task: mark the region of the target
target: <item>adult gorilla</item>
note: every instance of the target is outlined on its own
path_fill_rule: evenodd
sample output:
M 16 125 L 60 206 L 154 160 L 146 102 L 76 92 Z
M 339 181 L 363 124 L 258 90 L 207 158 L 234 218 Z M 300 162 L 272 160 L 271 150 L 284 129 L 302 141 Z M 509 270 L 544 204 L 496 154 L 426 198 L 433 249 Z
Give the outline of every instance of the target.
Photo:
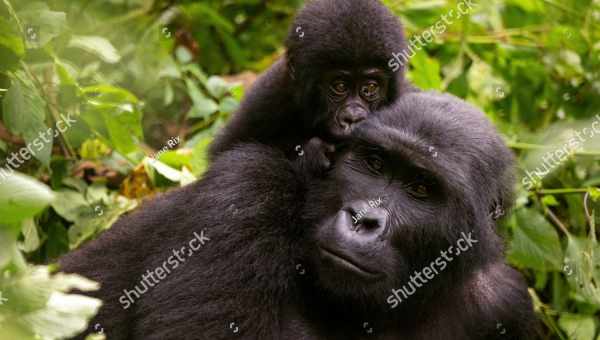
M 243 145 L 219 156 L 202 180 L 148 202 L 136 212 L 124 217 L 96 240 L 61 259 L 64 271 L 81 273 L 103 284 L 98 294 L 106 302 L 92 325 L 100 324 L 110 339 L 265 339 L 458 339 L 527 339 L 534 319 L 526 285 L 518 273 L 503 263 L 501 239 L 495 234 L 494 221 L 488 212 L 496 201 L 511 202 L 513 156 L 481 112 L 454 97 L 432 93 L 408 94 L 395 105 L 362 123 L 353 133 L 352 141 L 337 151 L 334 168 L 323 177 L 309 178 L 279 151 L 262 145 Z M 149 277 L 156 275 L 159 279 L 150 284 Z
M 286 43 L 287 53 L 258 79 L 242 102 L 240 108 L 216 138 L 209 151 L 212 157 L 232 148 L 235 144 L 243 142 L 257 142 L 275 147 L 283 151 L 289 156 L 301 151 L 297 145 L 304 145 L 308 150 L 323 147 L 321 139 L 331 141 L 348 135 L 356 123 L 371 115 L 374 110 L 390 103 L 403 93 L 413 89 L 406 83 L 403 66 L 394 72 L 387 66 L 392 55 L 406 50 L 406 42 L 400 21 L 377 0 L 315 0 L 309 2 L 299 13 L 290 29 Z

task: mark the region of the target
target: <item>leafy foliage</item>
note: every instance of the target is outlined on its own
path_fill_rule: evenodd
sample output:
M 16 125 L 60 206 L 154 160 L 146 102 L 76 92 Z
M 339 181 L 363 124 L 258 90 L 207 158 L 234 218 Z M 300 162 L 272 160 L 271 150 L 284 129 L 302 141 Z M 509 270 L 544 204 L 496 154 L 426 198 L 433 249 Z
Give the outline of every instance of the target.
M 255 76 L 245 70 L 262 71 L 282 53 L 282 41 L 300 0 L 191 1 L 151 0 L 72 1 L 68 0 L 28 1 L 0 0 L 0 329 L 0 339 L 62 339 L 82 331 L 100 305 L 100 301 L 69 293 L 70 289 L 93 290 L 97 286 L 82 277 L 56 274 L 55 259 L 108 229 L 120 215 L 134 208 L 140 199 L 171 187 L 186 184 L 201 176 L 207 165 L 205 151 L 214 133 L 239 105 L 245 84 Z M 497 126 L 516 153 L 519 163 L 517 204 L 503 221 L 501 231 L 508 239 L 507 260 L 526 274 L 537 311 L 546 325 L 546 339 L 600 340 L 600 247 L 597 241 L 600 210 L 599 172 L 600 136 L 594 127 L 600 105 L 600 0 L 502 0 L 474 2 L 474 8 L 445 22 L 445 29 L 426 44 L 415 43 L 408 76 L 420 87 L 450 92 L 480 106 Z M 461 5 L 456 1 L 384 0 L 403 21 L 409 37 L 420 36 Z M 527 186 L 533 173 L 542 175 Z M 89 337 L 103 338 L 100 329 Z M 560 161 L 547 161 L 554 153 Z

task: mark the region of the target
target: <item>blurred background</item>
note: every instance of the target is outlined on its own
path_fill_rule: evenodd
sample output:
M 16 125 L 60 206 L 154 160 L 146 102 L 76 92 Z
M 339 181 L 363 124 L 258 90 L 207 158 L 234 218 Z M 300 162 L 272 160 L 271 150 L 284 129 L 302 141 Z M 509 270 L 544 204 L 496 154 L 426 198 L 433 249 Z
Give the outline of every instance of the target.
M 190 183 L 201 176 L 207 165 L 205 151 L 215 131 L 226 121 L 255 77 L 283 53 L 282 44 L 294 14 L 303 3 L 299 0 L 204 0 L 200 1 L 150 0 L 0 0 L 0 339 L 61 339 L 81 332 L 100 306 L 97 300 L 67 293 L 72 289 L 95 290 L 96 284 L 81 277 L 56 274 L 55 259 L 108 229 L 117 218 L 157 192 Z M 592 133 L 600 113 L 600 0 L 488 0 L 475 2 L 474 10 L 454 23 L 411 59 L 409 77 L 418 87 L 450 92 L 480 107 L 497 126 L 519 159 L 518 198 L 512 213 L 502 219 L 500 232 L 507 237 L 507 260 L 522 271 L 528 281 L 537 312 L 544 325 L 545 339 L 600 340 L 600 249 L 596 224 L 600 219 L 600 133 Z M 420 34 L 458 4 L 450 0 L 386 0 L 386 5 L 403 20 L 408 37 Z M 103 339 L 102 325 L 95 325 L 90 339 Z M 550 163 L 547 157 L 559 150 L 566 150 L 561 160 Z M 576 148 L 572 140 L 578 132 L 584 132 Z

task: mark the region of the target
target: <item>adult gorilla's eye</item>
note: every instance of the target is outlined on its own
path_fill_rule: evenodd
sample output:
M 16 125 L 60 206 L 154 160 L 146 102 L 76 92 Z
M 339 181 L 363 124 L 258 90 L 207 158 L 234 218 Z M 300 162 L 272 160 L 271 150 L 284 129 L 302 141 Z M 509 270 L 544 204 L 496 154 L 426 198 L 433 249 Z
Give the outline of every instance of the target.
M 412 195 L 418 198 L 425 198 L 429 197 L 429 188 L 424 184 L 414 184 L 408 186 L 408 192 Z
M 377 99 L 379 92 L 379 85 L 377 82 L 371 81 L 361 87 L 361 93 L 364 98 L 368 100 L 372 100 Z
M 368 155 L 365 160 L 367 165 L 370 170 L 376 173 L 381 173 L 383 169 L 384 165 L 383 161 L 379 156 L 375 155 Z
M 406 191 L 411 195 L 416 198 L 425 199 L 431 196 L 435 185 L 435 181 L 425 176 L 417 176 L 414 180 L 407 184 Z
M 331 87 L 334 92 L 339 95 L 344 95 L 348 91 L 348 87 L 346 83 L 343 81 L 339 81 L 339 80 L 332 83 Z

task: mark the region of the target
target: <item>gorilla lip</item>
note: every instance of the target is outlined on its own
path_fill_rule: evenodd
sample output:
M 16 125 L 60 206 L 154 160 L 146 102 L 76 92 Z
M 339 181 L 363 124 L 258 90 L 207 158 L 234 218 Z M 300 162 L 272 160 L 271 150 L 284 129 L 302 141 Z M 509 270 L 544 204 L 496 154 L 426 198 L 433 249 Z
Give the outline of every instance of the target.
M 331 261 L 335 264 L 358 274 L 363 277 L 370 279 L 376 279 L 382 276 L 382 273 L 372 271 L 366 268 L 355 261 L 348 256 L 340 252 L 334 251 L 330 249 L 326 248 L 320 246 L 321 254 L 323 257 Z

